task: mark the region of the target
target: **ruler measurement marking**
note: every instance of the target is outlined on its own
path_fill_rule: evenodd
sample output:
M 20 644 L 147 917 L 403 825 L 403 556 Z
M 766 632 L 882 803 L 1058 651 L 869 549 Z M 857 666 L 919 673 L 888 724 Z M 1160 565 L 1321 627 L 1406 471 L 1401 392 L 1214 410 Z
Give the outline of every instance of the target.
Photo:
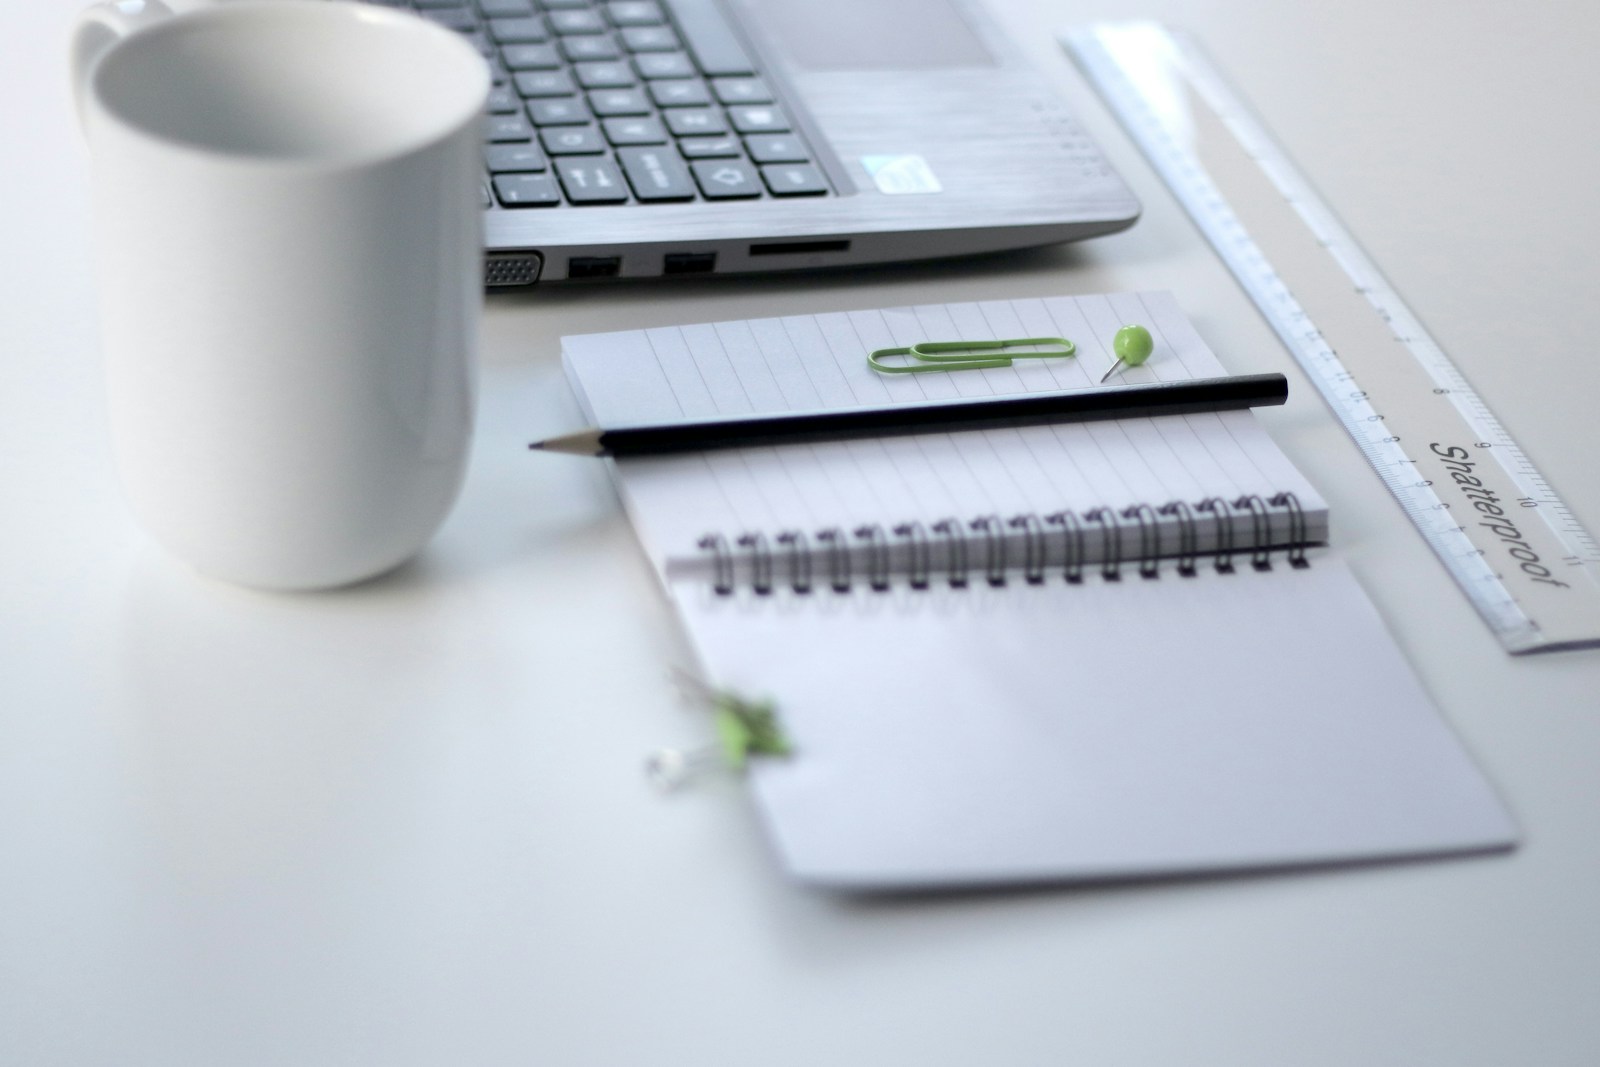
M 1192 45 L 1154 24 L 1096 26 L 1070 36 L 1067 43 L 1158 172 L 1277 332 L 1410 519 L 1502 642 L 1514 652 L 1600 643 L 1600 591 L 1593 574 L 1600 550 L 1490 409 L 1260 123 Z M 1202 105 L 1181 113 L 1170 107 L 1176 90 L 1187 89 Z M 1555 577 L 1554 565 L 1577 569 L 1570 584 Z M 1133 73 L 1164 75 L 1138 86 Z

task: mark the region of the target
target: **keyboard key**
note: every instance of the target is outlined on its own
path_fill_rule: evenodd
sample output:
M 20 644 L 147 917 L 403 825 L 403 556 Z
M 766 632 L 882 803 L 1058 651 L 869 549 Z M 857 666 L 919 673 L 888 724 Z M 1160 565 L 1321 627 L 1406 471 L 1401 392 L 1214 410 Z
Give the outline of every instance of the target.
M 478 0 L 478 8 L 485 18 L 532 16 L 534 9 L 531 0 Z
M 632 26 L 622 29 L 621 34 L 622 45 L 629 51 L 635 53 L 644 52 L 677 51 L 682 47 L 677 35 L 668 27 L 640 26 Z
M 753 135 L 746 138 L 745 143 L 751 157 L 755 162 L 763 164 L 774 163 L 801 163 L 808 162 L 810 158 L 808 150 L 798 137 L 788 134 L 770 134 L 766 135 Z
M 569 61 L 578 62 L 620 59 L 622 52 L 609 36 L 595 35 L 569 37 L 563 38 L 560 43 L 561 51 Z
M 625 63 L 615 62 L 593 62 L 575 64 L 574 71 L 578 83 L 586 89 L 619 88 L 630 87 L 637 83 L 632 71 Z
M 545 171 L 548 166 L 547 158 L 539 148 L 531 143 L 522 144 L 503 144 L 487 146 L 485 150 L 485 161 L 489 170 L 495 174 Z
M 679 152 L 686 158 L 693 159 L 732 157 L 739 157 L 742 153 L 739 139 L 731 136 L 713 137 L 683 138 L 678 141 Z
M 606 4 L 606 15 L 613 25 L 620 27 L 639 26 L 658 26 L 664 24 L 665 18 L 660 5 L 652 0 L 617 0 Z
M 755 173 L 749 164 L 741 160 L 704 160 L 690 163 L 694 178 L 704 196 L 708 199 L 727 199 L 756 197 L 760 195 L 760 186 Z
M 506 115 L 489 115 L 486 121 L 485 140 L 491 142 L 520 142 L 532 139 L 533 131 L 524 115 L 517 113 Z
M 652 110 L 642 91 L 638 89 L 610 89 L 594 91 L 588 94 L 589 103 L 592 110 L 597 116 L 627 116 L 652 114 Z
M 479 191 L 486 207 L 517 208 L 582 205 L 826 196 L 833 190 L 778 102 L 771 85 L 756 73 L 740 37 L 725 19 L 721 0 L 367 0 L 411 10 L 457 32 L 484 55 L 493 81 L 483 128 L 485 173 Z
M 539 130 L 540 141 L 548 155 L 555 156 L 603 154 L 605 147 L 598 130 L 591 126 L 577 127 L 550 127 Z
M 542 70 L 558 70 L 564 65 L 554 47 L 548 44 L 536 44 L 504 45 L 500 50 L 502 60 L 508 70 L 513 71 Z
M 735 130 L 743 134 L 777 132 L 789 131 L 790 127 L 787 118 L 781 110 L 772 106 L 739 106 L 727 108 L 728 118 Z
M 693 136 L 721 134 L 727 132 L 727 126 L 721 111 L 710 109 L 691 109 L 683 108 L 667 110 L 662 114 L 668 126 L 676 136 Z
M 828 186 L 820 171 L 814 166 L 807 164 L 773 164 L 760 167 L 762 178 L 774 196 L 822 195 L 828 191 Z
M 621 174 L 614 163 L 605 159 L 557 159 L 556 164 L 557 174 L 570 202 L 578 205 L 591 204 L 622 203 L 628 200 L 627 188 Z
M 460 32 L 468 32 L 477 28 L 477 21 L 475 15 L 464 7 L 452 7 L 450 8 L 427 9 L 418 12 L 426 19 L 446 28 Z
M 680 79 L 692 77 L 696 72 L 687 55 L 681 52 L 641 53 L 632 59 L 639 76 L 647 80 L 666 79 Z
M 763 104 L 772 103 L 774 99 L 765 82 L 758 78 L 717 78 L 712 81 L 713 90 L 719 102 L 726 105 L 751 104 Z
M 560 192 L 553 178 L 548 175 L 522 174 L 495 175 L 493 182 L 497 197 L 503 206 L 515 208 L 555 206 L 561 202 Z
M 643 145 L 659 145 L 667 143 L 667 135 L 659 120 L 653 116 L 640 117 L 609 118 L 602 121 L 602 127 L 607 140 L 614 146 Z
M 568 73 L 563 70 L 541 71 L 518 71 L 514 76 L 514 83 L 519 94 L 525 98 L 537 98 L 573 95 L 576 90 Z
M 694 185 L 684 164 L 669 148 L 649 148 L 631 147 L 618 150 L 618 157 L 637 198 L 641 201 L 660 201 L 689 200 L 694 198 Z
M 677 107 L 702 107 L 710 103 L 709 93 L 704 83 L 694 80 L 672 80 L 668 81 L 655 81 L 648 84 L 650 95 L 657 105 L 664 108 Z
M 488 31 L 493 40 L 501 44 L 534 43 L 544 43 L 550 38 L 541 19 L 534 17 L 517 17 L 515 18 L 493 18 L 488 21 Z
M 568 10 L 551 10 L 548 16 L 549 26 L 554 33 L 564 36 L 604 33 L 606 27 L 599 14 L 583 8 Z M 546 2 L 546 8 L 553 7 Z
M 521 110 L 521 100 L 509 86 L 505 85 L 491 87 L 488 97 L 488 111 L 492 114 L 508 114 Z
M 532 100 L 527 102 L 527 113 L 532 122 L 539 126 L 576 125 L 589 123 L 591 116 L 589 110 L 582 100 L 571 97 L 558 97 Z
M 702 72 L 708 76 L 750 76 L 756 73 L 754 66 L 714 0 L 666 0 L 666 5 Z

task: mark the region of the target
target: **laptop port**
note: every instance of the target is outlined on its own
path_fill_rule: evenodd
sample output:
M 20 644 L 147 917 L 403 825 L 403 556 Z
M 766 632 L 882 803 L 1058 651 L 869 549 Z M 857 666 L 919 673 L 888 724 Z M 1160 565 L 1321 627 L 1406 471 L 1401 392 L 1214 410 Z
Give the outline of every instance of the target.
M 543 263 L 542 255 L 534 252 L 491 254 L 486 257 L 484 281 L 487 287 L 504 287 L 529 285 L 538 281 Z
M 568 260 L 568 279 L 613 277 L 619 275 L 621 263 L 620 257 L 610 256 L 608 257 L 574 257 Z
M 850 247 L 850 240 L 822 240 L 818 241 L 753 244 L 749 249 L 750 256 L 775 255 L 808 254 L 849 251 Z
M 695 253 L 670 253 L 664 256 L 663 273 L 667 275 L 702 273 L 709 273 L 714 270 L 716 259 L 716 252 L 699 252 Z

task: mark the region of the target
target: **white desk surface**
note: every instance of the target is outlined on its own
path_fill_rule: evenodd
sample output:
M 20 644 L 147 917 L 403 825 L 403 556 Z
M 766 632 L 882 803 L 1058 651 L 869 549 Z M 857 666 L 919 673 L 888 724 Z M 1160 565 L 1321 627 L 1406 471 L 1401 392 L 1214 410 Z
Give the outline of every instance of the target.
M 0 12 L 0 235 L 0 1063 L 43 1065 L 821 1064 L 1594 1064 L 1600 1033 L 1600 651 L 1518 659 L 1503 654 L 1250 306 L 1050 38 L 1064 22 L 1149 14 L 1195 29 L 1590 528 L 1599 531 L 1599 149 L 1590 112 L 1600 92 L 1600 6 L 1554 0 L 1511 7 L 1430 0 L 1261 5 L 1238 0 L 994 0 L 999 15 L 1075 103 L 1148 206 L 1129 235 L 1009 258 L 795 279 L 530 292 L 488 301 L 479 448 L 463 500 L 424 559 L 388 579 L 332 596 L 259 595 L 199 580 L 148 544 L 119 501 L 105 429 L 87 243 L 85 167 L 65 96 L 65 35 L 75 2 L 9 3 Z M 785 884 L 734 781 L 658 797 L 639 772 L 648 749 L 705 736 L 705 719 L 678 702 L 667 672 L 684 650 L 598 463 L 526 454 L 528 438 L 573 425 L 556 358 L 562 333 L 922 302 L 1169 287 L 1236 371 L 1285 370 L 1298 398 L 1265 416 L 1282 444 L 1332 501 L 1336 537 L 1427 684 L 1524 823 L 1527 844 L 1510 856 L 1284 875 L 877 902 L 838 900 Z

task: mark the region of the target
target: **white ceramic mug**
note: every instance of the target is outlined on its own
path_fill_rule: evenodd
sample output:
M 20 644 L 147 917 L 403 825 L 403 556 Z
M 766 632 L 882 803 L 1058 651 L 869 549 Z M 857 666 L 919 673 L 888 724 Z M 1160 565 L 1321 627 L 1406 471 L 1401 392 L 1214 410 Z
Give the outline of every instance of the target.
M 483 59 L 459 36 L 406 13 L 323 0 L 125 0 L 86 11 L 72 40 L 73 75 L 92 166 L 109 405 L 120 473 L 135 512 L 165 546 L 207 574 L 260 588 L 313 589 L 350 583 L 388 570 L 421 549 L 452 507 L 465 471 L 472 426 L 481 289 L 480 136 L 489 78 Z

